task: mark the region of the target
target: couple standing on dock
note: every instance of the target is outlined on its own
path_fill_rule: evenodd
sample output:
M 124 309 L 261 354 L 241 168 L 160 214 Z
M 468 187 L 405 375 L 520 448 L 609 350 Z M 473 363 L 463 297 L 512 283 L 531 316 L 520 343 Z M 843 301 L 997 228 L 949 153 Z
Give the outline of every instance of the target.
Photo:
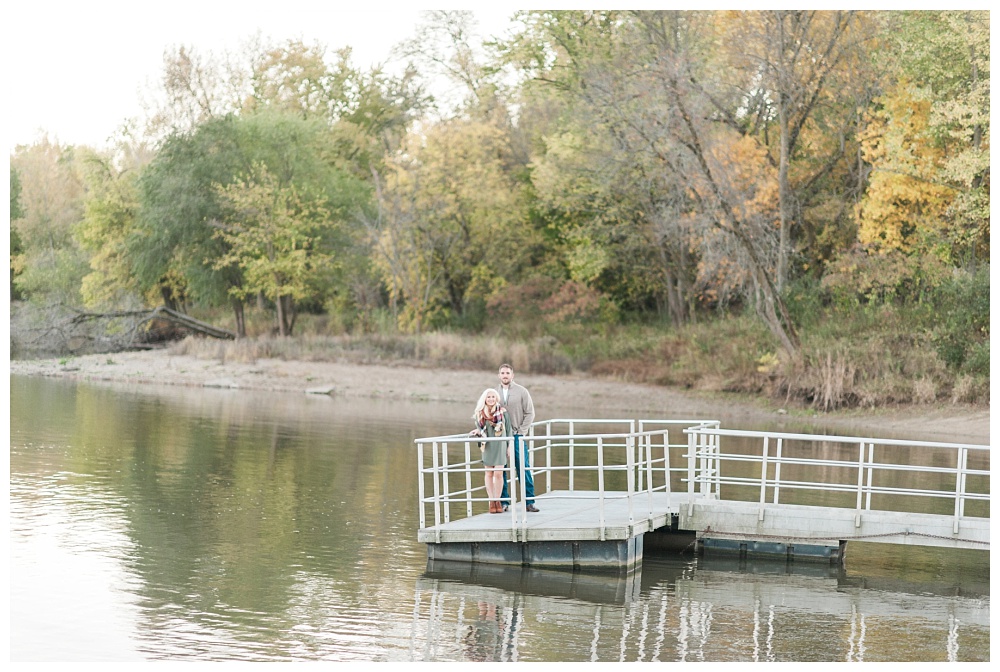
M 488 437 L 503 436 L 510 437 L 511 441 L 487 441 L 480 443 L 483 462 L 486 468 L 485 485 L 490 502 L 489 513 L 501 513 L 507 509 L 509 503 L 508 488 L 505 470 L 512 456 L 518 474 L 523 461 L 526 498 L 526 512 L 539 512 L 534 505 L 534 492 L 533 479 L 530 469 L 530 456 L 522 438 L 529 430 L 535 415 L 531 396 L 525 387 L 513 382 L 514 373 L 511 364 L 504 363 L 499 368 L 498 375 L 500 383 L 496 388 L 488 388 L 480 396 L 473 417 L 477 427 L 470 432 L 471 436 Z

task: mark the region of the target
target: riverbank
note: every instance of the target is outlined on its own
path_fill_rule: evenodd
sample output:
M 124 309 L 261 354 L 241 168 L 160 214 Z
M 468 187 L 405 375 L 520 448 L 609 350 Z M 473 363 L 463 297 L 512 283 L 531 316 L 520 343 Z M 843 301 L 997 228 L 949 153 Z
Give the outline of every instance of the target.
M 49 359 L 10 361 L 11 374 L 135 384 L 156 384 L 423 401 L 473 403 L 484 388 L 496 384 L 496 372 L 423 368 L 410 365 L 368 364 L 260 359 L 248 363 L 175 354 L 166 349 Z M 855 433 L 867 429 L 880 435 L 925 436 L 930 440 L 981 443 L 990 442 L 990 409 L 959 405 L 918 405 L 888 409 L 839 411 L 825 414 L 777 407 L 769 400 L 703 394 L 650 385 L 626 383 L 580 375 L 551 375 L 523 374 L 515 379 L 529 388 L 541 417 L 576 417 L 575 406 L 599 407 L 605 417 L 717 417 L 748 424 L 781 419 L 791 425 L 798 423 L 820 425 L 834 431 Z

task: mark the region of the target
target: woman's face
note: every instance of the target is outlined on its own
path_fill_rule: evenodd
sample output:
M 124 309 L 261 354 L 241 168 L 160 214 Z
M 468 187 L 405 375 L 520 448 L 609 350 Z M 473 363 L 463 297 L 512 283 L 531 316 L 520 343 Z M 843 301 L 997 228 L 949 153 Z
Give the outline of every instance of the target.
M 499 400 L 498 396 L 495 391 L 490 391 L 485 398 L 485 404 L 490 407 L 497 405 Z

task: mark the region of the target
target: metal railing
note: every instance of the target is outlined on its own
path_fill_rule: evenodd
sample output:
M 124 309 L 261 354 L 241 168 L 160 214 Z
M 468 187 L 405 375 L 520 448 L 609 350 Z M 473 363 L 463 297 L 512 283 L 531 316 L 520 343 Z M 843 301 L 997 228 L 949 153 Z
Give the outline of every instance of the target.
M 665 493 L 668 508 L 672 493 L 682 493 L 689 505 L 695 498 L 759 502 L 761 517 L 766 504 L 803 504 L 855 509 L 858 521 L 863 510 L 922 512 L 910 507 L 898 508 L 902 497 L 934 502 L 926 513 L 952 516 L 957 534 L 961 517 L 989 518 L 989 445 L 724 429 L 714 420 L 553 419 L 534 423 L 523 441 L 528 452 L 537 496 L 598 500 L 599 524 L 603 538 L 605 501 L 627 498 L 629 519 L 647 509 L 652 517 L 652 493 Z M 487 439 L 460 435 L 418 438 L 419 522 L 421 530 L 485 512 L 487 497 L 481 475 L 485 472 L 476 443 Z M 511 464 L 506 467 L 511 504 L 508 519 L 512 539 L 523 538 L 528 518 L 517 504 L 526 498 L 523 462 L 519 473 Z
M 926 512 L 953 516 L 955 534 L 962 516 L 989 518 L 989 445 L 984 445 L 724 429 L 707 426 L 696 426 L 684 429 L 689 441 L 686 479 L 689 494 L 711 499 L 759 501 L 762 517 L 764 504 L 803 503 L 800 493 L 809 492 L 808 503 L 856 509 L 859 521 L 861 511 L 882 510 L 903 510 L 915 513 L 914 507 L 896 508 L 903 497 L 923 498 L 934 502 L 923 506 Z M 727 444 L 725 453 L 722 446 L 724 438 L 741 445 L 734 448 Z M 977 510 L 970 515 L 966 509 L 973 502 Z M 761 446 L 758 451 L 746 450 L 756 442 Z
M 627 499 L 630 520 L 643 504 L 637 499 L 645 494 L 647 514 L 653 516 L 652 493 L 669 493 L 682 490 L 688 469 L 683 458 L 689 446 L 681 430 L 693 426 L 718 427 L 718 420 L 557 419 L 533 423 L 529 435 L 523 437 L 535 485 L 535 496 L 593 499 L 596 491 L 601 537 L 605 526 L 604 507 L 606 499 Z M 418 462 L 419 523 L 421 528 L 437 526 L 482 512 L 488 499 L 480 475 L 485 472 L 476 443 L 483 441 L 506 440 L 502 438 L 477 438 L 463 434 L 416 439 Z M 520 473 L 510 465 L 505 468 L 511 501 L 508 513 L 512 537 L 523 536 L 527 521 L 523 508 L 515 505 L 527 499 L 524 464 L 520 463 Z M 680 437 L 672 444 L 671 436 Z

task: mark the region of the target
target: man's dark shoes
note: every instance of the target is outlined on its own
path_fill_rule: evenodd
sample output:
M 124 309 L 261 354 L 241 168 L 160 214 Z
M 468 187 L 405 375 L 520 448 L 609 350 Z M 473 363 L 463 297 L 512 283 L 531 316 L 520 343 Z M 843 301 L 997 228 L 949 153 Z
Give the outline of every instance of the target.
M 541 511 L 532 504 L 530 504 L 526 506 L 526 511 L 531 512 L 537 512 Z

